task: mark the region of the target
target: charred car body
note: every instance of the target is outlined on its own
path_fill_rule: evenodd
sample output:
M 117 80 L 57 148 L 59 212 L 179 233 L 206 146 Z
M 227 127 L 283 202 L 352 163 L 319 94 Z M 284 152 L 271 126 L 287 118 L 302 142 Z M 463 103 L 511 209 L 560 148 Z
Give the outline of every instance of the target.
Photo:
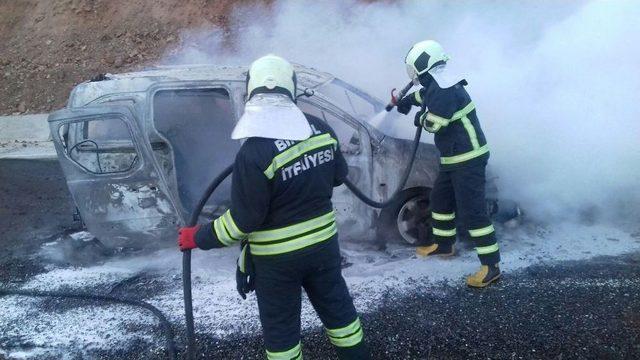
M 67 107 L 49 115 L 49 122 L 56 150 L 71 193 L 87 229 L 107 246 L 155 247 L 174 240 L 178 224 L 184 224 L 210 180 L 232 163 L 241 143 L 230 139 L 230 134 L 244 106 L 246 67 L 187 66 L 159 68 L 140 72 L 105 76 L 76 86 L 70 96 Z M 334 129 L 349 167 L 349 178 L 371 198 L 386 199 L 396 187 L 401 169 L 409 159 L 411 142 L 386 136 L 366 122 L 385 109 L 382 102 L 331 75 L 297 65 L 298 88 L 302 95 L 297 103 L 305 114 L 325 121 Z M 438 172 L 439 160 L 435 146 L 421 142 L 412 173 L 397 204 L 381 211 L 368 207 L 353 196 L 344 185 L 335 189 L 334 200 L 342 238 L 381 239 L 395 238 L 410 244 L 417 244 L 429 236 L 428 192 Z M 202 215 L 211 218 L 222 213 L 230 203 L 228 178 L 208 201 Z M 486 189 L 491 213 L 497 212 L 497 191 L 491 182 Z

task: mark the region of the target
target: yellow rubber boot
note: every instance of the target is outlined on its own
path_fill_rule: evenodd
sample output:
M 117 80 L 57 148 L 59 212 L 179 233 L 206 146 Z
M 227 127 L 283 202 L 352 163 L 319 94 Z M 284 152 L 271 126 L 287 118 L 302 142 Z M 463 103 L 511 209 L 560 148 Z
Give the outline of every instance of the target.
M 444 257 L 448 257 L 454 255 L 455 251 L 453 245 L 450 247 L 441 247 L 437 244 L 433 244 L 428 246 L 421 246 L 416 248 L 416 255 L 423 257 L 434 255 L 438 255 Z
M 479 271 L 467 277 L 467 285 L 471 287 L 479 288 L 483 288 L 494 282 L 499 279 L 501 273 L 498 264 L 492 266 L 482 265 Z

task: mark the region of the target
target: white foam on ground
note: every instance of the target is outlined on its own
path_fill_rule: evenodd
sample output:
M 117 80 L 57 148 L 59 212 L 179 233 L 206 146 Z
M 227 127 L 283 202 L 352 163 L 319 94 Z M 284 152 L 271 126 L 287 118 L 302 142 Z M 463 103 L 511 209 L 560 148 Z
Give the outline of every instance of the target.
M 145 329 L 154 324 L 154 318 L 145 311 L 136 308 L 118 305 L 100 306 L 84 306 L 67 310 L 63 312 L 45 311 L 39 310 L 37 306 L 46 300 L 19 297 L 6 297 L 0 299 L 0 307 L 12 311 L 3 311 L 1 325 L 3 342 L 9 341 L 21 344 L 19 348 L 4 349 L 0 348 L 0 354 L 10 358 L 41 358 L 47 356 L 53 356 L 61 358 L 73 358 L 66 355 L 67 349 L 74 349 L 86 352 L 97 349 L 106 349 L 114 347 L 122 347 L 133 341 L 159 342 Z
M 148 316 L 139 316 L 139 310 L 119 306 L 97 307 L 86 306 L 59 313 L 38 309 L 39 301 L 10 297 L 0 300 L 0 325 L 5 343 L 7 337 L 27 339 L 37 344 L 35 348 L 48 351 L 55 347 L 64 353 L 73 349 L 85 351 L 127 346 L 133 336 L 144 336 L 139 333 L 124 329 L 128 323 L 147 323 L 154 320 Z M 401 295 L 415 290 L 417 285 L 421 292 L 431 288 L 437 296 L 441 284 L 456 286 L 463 284 L 464 276 L 476 270 L 479 264 L 473 249 L 459 249 L 458 256 L 448 259 L 425 259 L 413 257 L 413 249 L 397 246 L 386 252 L 357 250 L 357 246 L 347 244 L 342 246 L 352 265 L 343 271 L 358 310 L 362 312 L 375 311 L 380 305 L 382 298 L 388 295 Z M 511 272 L 533 265 L 568 260 L 581 260 L 603 255 L 619 255 L 640 250 L 640 239 L 629 231 L 606 225 L 583 226 L 559 224 L 552 229 L 530 226 L 500 231 L 503 271 Z M 164 286 L 147 300 L 162 310 L 172 323 L 184 325 L 184 315 L 180 272 L 181 254 L 171 248 L 146 255 L 110 261 L 91 267 L 57 269 L 35 276 L 22 288 L 47 290 L 92 288 L 107 292 L 120 282 L 142 273 L 162 281 Z M 205 252 L 196 250 L 193 255 L 193 287 L 194 311 L 197 332 L 224 338 L 260 331 L 256 300 L 253 294 L 244 302 L 235 291 L 235 261 L 238 251 L 236 247 Z M 308 301 L 303 298 L 302 324 L 305 329 L 321 325 Z M 4 355 L 18 357 L 18 350 L 14 349 Z M 163 339 L 153 339 L 159 344 Z

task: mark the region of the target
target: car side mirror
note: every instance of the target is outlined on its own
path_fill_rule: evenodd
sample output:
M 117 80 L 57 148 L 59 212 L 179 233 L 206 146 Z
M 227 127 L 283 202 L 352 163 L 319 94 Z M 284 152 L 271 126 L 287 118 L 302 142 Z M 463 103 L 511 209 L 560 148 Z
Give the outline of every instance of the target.
M 308 97 L 314 96 L 315 92 L 313 89 L 306 88 L 303 92 L 297 95 L 296 98 L 297 99 L 303 96 Z

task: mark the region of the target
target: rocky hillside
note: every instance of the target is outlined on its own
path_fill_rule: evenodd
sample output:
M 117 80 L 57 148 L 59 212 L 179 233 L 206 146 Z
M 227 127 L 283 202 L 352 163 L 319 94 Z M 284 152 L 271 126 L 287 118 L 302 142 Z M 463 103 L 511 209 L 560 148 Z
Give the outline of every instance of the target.
M 228 25 L 228 15 L 235 5 L 256 2 L 261 0 L 20 0 L 0 0 L 0 114 L 12 114 L 46 112 L 62 107 L 72 87 L 76 84 L 103 72 L 122 72 L 153 64 L 168 50 L 179 45 L 181 30 L 202 27 L 220 27 L 226 30 Z

